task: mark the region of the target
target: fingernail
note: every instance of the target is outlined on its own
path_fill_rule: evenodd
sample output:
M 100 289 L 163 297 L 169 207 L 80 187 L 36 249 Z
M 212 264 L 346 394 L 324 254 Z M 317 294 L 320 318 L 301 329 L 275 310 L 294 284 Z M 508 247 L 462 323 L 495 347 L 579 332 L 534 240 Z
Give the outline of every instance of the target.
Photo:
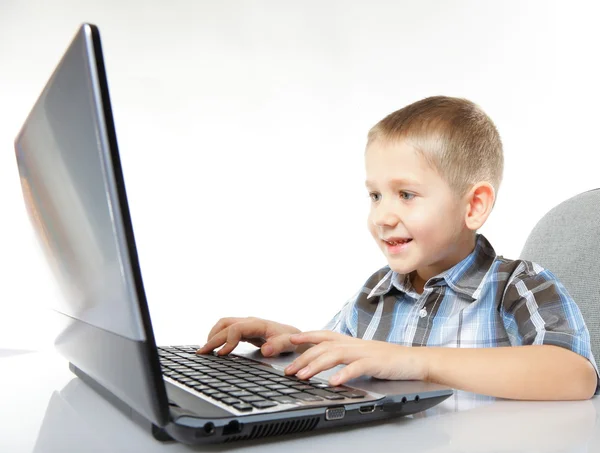
M 307 375 L 308 375 L 309 369 L 310 368 L 306 367 L 305 368 L 301 370 L 296 374 L 300 377 Z
M 273 347 L 272 347 L 269 345 L 263 345 L 262 350 L 263 355 L 266 356 L 270 356 L 273 352 Z

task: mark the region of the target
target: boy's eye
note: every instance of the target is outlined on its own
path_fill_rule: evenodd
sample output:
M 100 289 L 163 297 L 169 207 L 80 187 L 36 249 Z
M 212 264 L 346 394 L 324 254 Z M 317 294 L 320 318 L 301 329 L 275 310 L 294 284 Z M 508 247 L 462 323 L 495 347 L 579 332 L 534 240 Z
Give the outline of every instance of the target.
M 376 202 L 380 200 L 381 196 L 379 193 L 374 192 L 370 192 L 369 195 L 372 201 Z
M 415 196 L 414 194 L 402 191 L 400 191 L 399 194 L 401 199 L 406 200 L 410 200 L 414 198 Z

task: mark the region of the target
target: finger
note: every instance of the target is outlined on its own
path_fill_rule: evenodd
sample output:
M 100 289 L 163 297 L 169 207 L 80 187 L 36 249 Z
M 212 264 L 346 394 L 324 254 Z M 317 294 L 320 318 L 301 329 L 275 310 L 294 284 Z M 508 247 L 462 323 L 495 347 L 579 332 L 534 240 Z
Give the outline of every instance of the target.
M 282 334 L 268 339 L 266 343 L 262 345 L 261 350 L 262 354 L 267 357 L 271 356 L 275 356 L 280 354 L 284 352 L 290 352 L 296 349 L 295 345 L 291 344 L 290 339 L 290 334 Z
M 361 376 L 369 373 L 369 359 L 364 358 L 354 361 L 350 363 L 332 376 L 329 380 L 329 384 L 332 386 L 336 386 L 341 385 L 350 380 Z
M 261 332 L 261 323 L 253 319 L 243 321 L 242 318 L 227 318 L 232 320 L 236 319 L 238 320 L 217 333 L 203 346 L 197 351 L 200 354 L 207 353 L 223 345 L 230 339 L 230 341 L 234 341 L 236 334 L 239 334 L 237 341 L 231 348 L 232 351 L 242 338 L 247 337 L 251 337 L 258 334 L 255 332 Z M 234 333 L 230 332 L 233 328 Z
M 228 328 L 225 328 L 210 338 L 205 345 L 198 349 L 197 354 L 205 354 L 210 352 L 224 344 L 226 342 L 228 335 Z
M 296 374 L 299 379 L 306 380 L 311 378 L 315 375 L 321 372 L 329 369 L 341 364 L 348 363 L 347 359 L 342 350 L 338 349 L 334 350 L 329 350 L 319 356 Z
M 241 321 L 230 326 L 227 331 L 227 338 L 225 343 L 222 348 L 218 352 L 219 355 L 225 355 L 230 353 L 238 345 L 241 340 L 246 340 L 251 339 L 255 340 L 259 337 L 264 337 L 266 328 L 265 321 L 253 318 L 252 318 L 247 321 Z
M 239 318 L 230 317 L 226 318 L 223 318 L 218 321 L 213 327 L 209 333 L 207 338 L 207 342 L 208 341 L 215 335 L 222 330 L 237 322 L 241 321 L 242 318 Z
M 339 339 L 342 337 L 346 338 L 347 336 L 334 332 L 326 330 L 322 330 L 320 331 L 313 331 L 305 332 L 294 334 L 290 337 L 290 343 L 297 345 L 307 343 L 312 343 L 316 344 L 320 343 L 324 341 L 331 341 Z
M 306 351 L 298 357 L 289 365 L 285 368 L 284 372 L 287 374 L 293 375 L 302 369 L 306 368 L 311 362 L 315 361 L 318 357 L 326 352 L 331 347 L 331 343 L 322 343 Z
M 225 344 L 217 352 L 218 355 L 226 355 L 233 351 L 238 344 L 242 337 L 242 327 L 240 323 L 228 327 L 227 336 Z

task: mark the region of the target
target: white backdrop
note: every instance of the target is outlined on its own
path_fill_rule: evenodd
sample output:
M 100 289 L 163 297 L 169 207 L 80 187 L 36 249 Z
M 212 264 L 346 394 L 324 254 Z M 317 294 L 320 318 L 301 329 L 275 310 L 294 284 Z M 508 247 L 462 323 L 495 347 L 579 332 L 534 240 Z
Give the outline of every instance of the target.
M 420 98 L 440 94 L 466 97 L 481 105 L 498 125 L 505 147 L 505 177 L 494 212 L 483 230 L 500 255 L 517 257 L 529 231 L 548 209 L 573 195 L 599 186 L 597 132 L 600 72 L 598 68 L 598 7 L 591 2 L 509 1 L 215 1 L 197 0 L 153 1 L 3 0 L 0 4 L 0 347 L 41 348 L 51 345 L 53 329 L 46 312 L 54 297 L 23 206 L 12 140 L 81 21 L 95 22 L 101 30 L 119 143 L 145 285 L 158 343 L 201 343 L 215 320 L 228 315 L 269 317 L 307 329 L 320 328 L 374 271 L 386 263 L 366 230 L 368 199 L 364 186 L 363 153 L 367 130 L 386 114 Z

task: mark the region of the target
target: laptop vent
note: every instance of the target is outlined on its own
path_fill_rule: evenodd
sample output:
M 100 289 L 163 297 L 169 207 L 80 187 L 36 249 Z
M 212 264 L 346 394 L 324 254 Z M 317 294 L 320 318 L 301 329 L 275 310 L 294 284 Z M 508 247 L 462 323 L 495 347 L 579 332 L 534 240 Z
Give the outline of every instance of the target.
M 264 423 L 253 427 L 250 433 L 251 434 L 228 437 L 224 442 L 229 442 L 252 439 L 276 436 L 285 434 L 309 431 L 313 430 L 317 425 L 319 421 L 319 417 L 312 417 L 299 420 Z

